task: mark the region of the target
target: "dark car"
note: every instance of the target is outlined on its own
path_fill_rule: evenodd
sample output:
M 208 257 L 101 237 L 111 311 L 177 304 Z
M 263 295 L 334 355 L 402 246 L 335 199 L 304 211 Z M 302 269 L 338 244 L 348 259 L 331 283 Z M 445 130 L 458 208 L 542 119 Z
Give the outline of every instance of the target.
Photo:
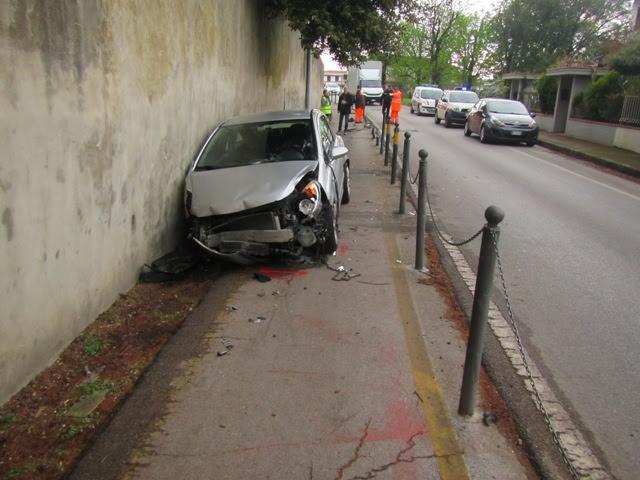
M 481 143 L 487 143 L 491 141 L 499 142 L 520 143 L 524 142 L 529 146 L 533 146 L 537 142 L 539 129 L 533 118 L 534 113 L 530 113 L 524 105 L 520 102 L 512 100 L 487 98 L 476 103 L 468 114 L 464 127 L 464 136 L 469 136 L 473 133 L 479 134 Z

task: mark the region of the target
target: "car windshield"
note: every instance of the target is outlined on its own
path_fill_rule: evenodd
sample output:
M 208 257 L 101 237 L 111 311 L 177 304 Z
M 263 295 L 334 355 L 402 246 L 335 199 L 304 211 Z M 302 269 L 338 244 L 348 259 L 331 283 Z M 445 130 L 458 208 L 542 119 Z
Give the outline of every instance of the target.
M 514 101 L 507 101 L 509 100 L 502 101 L 498 100 L 498 101 L 493 100 L 491 101 L 487 101 L 487 107 L 489 112 L 507 114 L 528 115 L 529 113 L 526 108 L 522 103 Z
M 335 83 L 328 83 L 324 86 L 327 88 L 339 88 L 339 85 Z
M 479 99 L 478 95 L 474 92 L 468 91 L 455 91 L 450 93 L 449 97 L 451 102 L 458 103 L 471 103 L 475 104 Z
M 382 88 L 381 83 L 379 80 L 361 80 L 360 82 L 360 86 L 364 88 Z
M 205 147 L 194 170 L 209 170 L 258 164 L 270 162 L 305 160 L 316 160 L 317 156 L 310 120 L 295 120 L 291 121 L 281 121 L 222 126 L 210 140 Z
M 423 89 L 420 93 L 420 97 L 424 99 L 430 99 L 439 100 L 442 96 L 442 90 L 436 89 Z

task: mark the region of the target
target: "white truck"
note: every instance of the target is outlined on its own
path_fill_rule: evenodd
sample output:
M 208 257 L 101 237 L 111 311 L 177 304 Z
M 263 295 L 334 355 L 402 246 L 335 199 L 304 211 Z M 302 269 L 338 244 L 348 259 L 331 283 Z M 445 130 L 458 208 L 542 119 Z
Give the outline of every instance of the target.
M 382 80 L 382 61 L 367 61 L 359 66 L 349 67 L 347 77 L 347 85 L 351 93 L 355 94 L 357 87 L 360 86 L 365 97 L 367 104 L 375 102 L 381 103 L 383 91 Z

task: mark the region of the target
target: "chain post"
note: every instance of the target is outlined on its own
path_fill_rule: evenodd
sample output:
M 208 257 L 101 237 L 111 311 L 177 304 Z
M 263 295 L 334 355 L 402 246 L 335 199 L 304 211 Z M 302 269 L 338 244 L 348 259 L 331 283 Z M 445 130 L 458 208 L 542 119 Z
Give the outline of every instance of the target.
M 496 260 L 496 250 L 493 245 L 498 243 L 500 232 L 499 224 L 504 218 L 504 212 L 496 206 L 489 206 L 485 212 L 486 224 L 483 231 L 474 296 L 468 341 L 463 376 L 458 413 L 464 416 L 469 416 L 473 415 L 474 408 L 485 337 L 489 305 L 491 298 Z
M 401 177 L 400 194 L 399 213 L 404 215 L 405 211 L 405 205 L 407 186 L 409 174 L 409 163 L 410 145 L 410 141 L 411 133 L 406 131 L 404 135 L 405 139 L 404 141 L 403 156 Z
M 389 162 L 389 151 L 391 132 L 391 122 L 387 118 L 386 127 L 385 137 L 384 154 L 384 166 L 387 166 Z
M 395 125 L 393 137 L 393 145 L 391 165 L 391 178 L 390 182 L 392 185 L 396 183 L 397 169 L 398 150 L 399 134 L 399 124 L 397 121 Z
M 381 155 L 383 152 L 384 144 L 385 132 L 385 128 L 386 118 L 383 114 L 382 120 L 382 124 L 380 130 L 379 152 Z
M 428 152 L 422 148 L 419 152 L 420 161 L 419 162 L 419 170 L 418 174 L 419 178 L 418 191 L 418 204 L 417 219 L 416 242 L 415 265 L 415 269 L 419 271 L 424 271 L 425 266 L 424 251 L 424 243 L 426 220 L 426 195 L 427 185 L 426 180 Z

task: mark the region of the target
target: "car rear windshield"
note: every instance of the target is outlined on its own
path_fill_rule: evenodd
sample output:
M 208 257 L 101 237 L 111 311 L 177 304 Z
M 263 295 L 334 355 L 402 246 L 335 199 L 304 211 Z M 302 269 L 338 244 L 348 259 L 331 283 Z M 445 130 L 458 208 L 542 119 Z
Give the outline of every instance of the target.
M 382 86 L 380 80 L 361 80 L 360 82 L 360 86 L 364 88 L 382 88 Z
M 450 93 L 449 96 L 450 102 L 459 103 L 476 103 L 479 99 L 478 95 L 474 92 L 466 91 L 456 91 Z
M 487 107 L 489 112 L 496 113 L 509 114 L 528 115 L 529 113 L 524 105 L 520 102 L 504 100 L 505 101 L 495 100 L 487 101 Z
M 258 164 L 272 162 L 306 160 L 316 160 L 317 156 L 311 121 L 299 120 L 292 121 L 280 121 L 222 126 L 208 142 L 198 161 L 195 170 L 209 170 Z
M 443 93 L 442 90 L 436 89 L 422 89 L 420 93 L 420 97 L 424 99 L 430 99 L 439 100 L 442 96 Z

